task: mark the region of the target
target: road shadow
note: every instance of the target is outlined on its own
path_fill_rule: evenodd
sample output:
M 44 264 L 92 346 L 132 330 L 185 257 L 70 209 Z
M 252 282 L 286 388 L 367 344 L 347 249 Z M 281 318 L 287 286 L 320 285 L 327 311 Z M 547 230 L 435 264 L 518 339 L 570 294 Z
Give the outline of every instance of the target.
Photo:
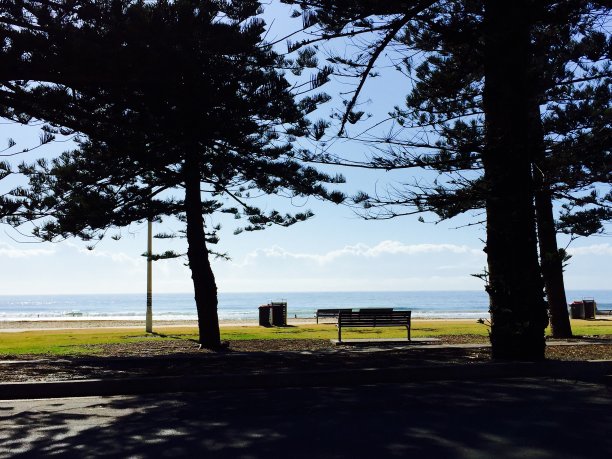
M 206 457 L 225 458 L 492 458 L 521 457 L 558 458 L 605 457 L 612 451 L 612 436 L 605 434 L 612 421 L 612 398 L 605 386 L 578 381 L 524 378 L 512 380 L 484 381 L 452 381 L 400 384 L 385 384 L 334 388 L 320 387 L 262 390 L 208 391 L 196 394 L 176 394 L 16 402 L 0 402 L 1 407 L 12 406 L 13 410 L 0 410 L 0 457 L 181 457 L 196 454 Z

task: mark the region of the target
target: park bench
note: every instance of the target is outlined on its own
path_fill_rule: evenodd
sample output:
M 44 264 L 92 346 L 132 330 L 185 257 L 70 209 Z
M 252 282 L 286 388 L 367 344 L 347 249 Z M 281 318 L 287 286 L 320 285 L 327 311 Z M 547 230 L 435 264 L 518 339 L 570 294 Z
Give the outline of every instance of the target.
M 405 326 L 407 330 L 407 337 L 410 342 L 411 338 L 410 336 L 411 324 L 411 311 L 398 311 L 379 309 L 370 309 L 366 312 L 362 309 L 354 313 L 352 310 L 343 310 L 338 313 L 338 342 L 342 341 L 341 335 L 342 327 L 366 327 L 370 328 L 381 327 L 400 327 Z

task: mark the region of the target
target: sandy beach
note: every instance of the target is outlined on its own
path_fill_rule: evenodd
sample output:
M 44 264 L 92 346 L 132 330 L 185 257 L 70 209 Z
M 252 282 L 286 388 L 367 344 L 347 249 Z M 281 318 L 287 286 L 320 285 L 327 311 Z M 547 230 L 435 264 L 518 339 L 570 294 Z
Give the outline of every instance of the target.
M 64 318 L 56 320 L 22 320 L 0 321 L 0 333 L 7 332 L 16 332 L 30 330 L 53 330 L 76 329 L 115 328 L 125 328 L 144 329 L 145 325 L 145 320 L 93 320 L 74 318 Z M 197 321 L 193 320 L 153 320 L 153 328 L 188 327 L 197 327 Z M 238 321 L 234 320 L 220 320 L 220 327 L 253 326 L 258 326 L 258 321 L 255 319 Z M 312 325 L 316 324 L 316 319 L 314 318 L 288 318 L 288 325 Z M 418 322 L 422 320 L 429 321 L 441 321 L 464 322 L 473 323 L 476 319 L 446 319 L 413 319 L 413 322 Z M 336 320 L 332 318 L 319 318 L 319 324 L 335 324 Z
M 144 329 L 145 325 L 145 320 L 92 320 L 73 318 L 68 319 L 48 320 L 30 320 L 8 321 L 0 321 L 0 333 L 5 332 L 14 332 L 30 330 L 52 330 L 75 329 L 116 328 L 125 328 Z M 187 327 L 197 327 L 197 321 L 193 320 L 154 320 L 153 325 L 154 328 Z M 237 321 L 235 320 L 220 320 L 220 327 L 251 326 L 258 326 L 258 321 L 254 319 Z M 288 318 L 287 325 L 312 325 L 316 324 L 316 319 L 314 318 Z M 445 321 L 474 323 L 475 319 L 426 319 L 426 321 L 438 320 Z M 336 320 L 332 318 L 319 318 L 319 324 L 335 324 Z M 413 319 L 413 322 L 417 322 L 422 319 Z
M 145 320 L 97 320 L 74 318 L 62 318 L 55 320 L 0 320 L 0 333 L 11 332 L 42 330 L 58 330 L 71 329 L 122 328 L 145 329 Z M 197 327 L 197 320 L 153 320 L 153 328 L 192 327 Z M 237 321 L 233 320 L 220 320 L 220 327 L 253 327 L 258 326 L 258 321 L 254 319 Z M 476 319 L 454 318 L 414 318 L 411 322 L 452 322 L 475 323 Z M 288 318 L 288 326 L 316 325 L 316 318 Z M 336 320 L 332 318 L 319 318 L 319 324 L 335 324 Z M 612 317 L 608 315 L 598 315 L 596 320 L 605 322 L 612 321 Z
M 0 332 L 6 332 L 28 330 L 51 330 L 74 329 L 111 328 L 145 328 L 145 320 L 94 320 L 74 319 L 47 320 L 30 320 L 8 321 L 0 321 Z M 197 327 L 197 321 L 193 320 L 154 320 L 153 326 L 166 328 L 171 327 Z M 258 326 L 258 321 L 253 319 L 240 321 L 220 320 L 220 327 L 237 326 Z M 316 324 L 315 318 L 300 318 L 298 319 L 288 319 L 288 325 L 299 325 Z M 336 323 L 332 320 L 320 320 L 320 323 Z

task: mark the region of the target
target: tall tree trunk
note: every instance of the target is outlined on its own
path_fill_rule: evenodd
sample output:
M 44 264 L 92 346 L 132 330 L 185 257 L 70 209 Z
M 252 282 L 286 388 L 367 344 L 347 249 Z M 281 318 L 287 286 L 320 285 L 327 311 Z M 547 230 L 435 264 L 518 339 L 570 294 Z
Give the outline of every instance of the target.
M 557 236 L 553 212 L 552 193 L 550 188 L 552 171 L 546 157 L 542 119 L 540 109 L 540 102 L 543 98 L 545 88 L 541 80 L 545 72 L 546 56 L 534 55 L 533 62 L 530 87 L 532 91 L 530 106 L 530 140 L 534 153 L 534 160 L 532 168 L 532 173 L 535 189 L 535 205 L 540 261 L 546 293 L 552 336 L 556 338 L 570 338 L 572 334 L 567 307 L 563 275 L 563 261 L 559 254 L 557 243 Z
M 564 284 L 562 260 L 558 250 L 551 192 L 548 184 L 544 178 L 537 178 L 542 176 L 543 170 L 536 168 L 534 175 L 537 188 L 535 196 L 537 222 L 541 264 L 548 304 L 552 337 L 557 338 L 568 338 L 572 336 L 572 332 L 567 307 L 567 302 Z
M 206 243 L 200 186 L 199 164 L 196 155 L 188 154 L 183 167 L 183 175 L 185 187 L 185 208 L 187 223 L 188 258 L 193 280 L 196 306 L 198 315 L 199 341 L 201 346 L 207 348 L 217 348 L 221 347 L 219 324 L 217 312 L 218 303 L 216 282 L 211 266 Z
M 485 0 L 485 70 L 484 107 L 486 123 L 486 146 L 483 156 L 486 186 L 488 282 L 487 289 L 490 299 L 492 356 L 496 359 L 539 360 L 544 358 L 545 344 L 544 333 L 548 320 L 538 259 L 534 203 L 534 194 L 531 171 L 533 152 L 529 142 L 529 102 L 530 26 L 528 18 L 529 0 Z

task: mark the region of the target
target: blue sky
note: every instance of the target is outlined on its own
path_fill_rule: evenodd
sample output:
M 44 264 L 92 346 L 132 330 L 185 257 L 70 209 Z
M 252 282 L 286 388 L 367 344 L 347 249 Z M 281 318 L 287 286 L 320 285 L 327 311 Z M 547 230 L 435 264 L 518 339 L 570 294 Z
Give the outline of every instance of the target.
M 207 223 L 225 223 L 218 250 L 230 254 L 231 261 L 216 260 L 213 266 L 220 290 L 227 292 L 285 291 L 474 290 L 482 289 L 482 282 L 469 274 L 481 272 L 486 264 L 482 241 L 485 237 L 484 225 L 464 226 L 477 220 L 471 215 L 438 224 L 418 222 L 416 216 L 383 221 L 364 221 L 349 208 L 320 202 L 314 199 L 298 199 L 288 203 L 270 198 L 270 207 L 291 210 L 292 205 L 313 209 L 315 218 L 288 228 L 271 228 L 263 231 L 233 235 L 231 226 L 219 216 Z M 107 238 L 90 252 L 80 240 L 70 240 L 59 243 L 37 243 L 5 226 L 0 228 L 0 294 L 140 293 L 146 289 L 146 262 L 141 255 L 146 249 L 146 224 L 134 224 L 112 233 L 123 236 L 117 241 Z M 566 271 L 566 288 L 571 289 L 612 289 L 612 242 L 608 236 L 575 240 L 568 248 L 573 257 Z M 397 75 L 385 75 L 368 83 L 364 92 L 365 110 L 381 117 L 403 98 L 408 84 Z M 159 292 L 190 292 L 192 288 L 190 273 L 182 260 L 163 260 L 154 263 L 154 291 Z M 348 182 L 339 188 L 350 194 L 357 190 L 374 191 L 395 180 L 410 180 L 418 171 L 398 173 L 371 172 L 352 169 L 342 171 Z M 14 150 L 38 145 L 39 127 L 25 128 L 0 120 L 0 150 L 9 137 L 18 142 Z M 41 156 L 52 157 L 71 147 L 69 142 L 58 141 L 17 157 L 26 162 Z M 368 152 L 361 145 L 339 142 L 333 146 L 339 151 L 360 157 Z M 184 240 L 169 241 L 155 240 L 155 252 L 170 249 L 186 252 Z M 269 37 L 280 36 L 292 26 L 284 17 L 279 16 Z M 169 232 L 181 228 L 179 223 L 170 219 L 155 226 L 155 232 Z M 333 94 L 347 88 L 337 81 L 328 91 Z M 13 182 L 5 180 L 0 182 L 0 190 L 5 191 Z M 332 105 L 328 104 L 320 113 L 323 117 Z M 567 244 L 567 238 L 560 237 L 560 246 Z M 278 14 L 277 9 L 268 14 Z
M 314 210 L 314 219 L 286 228 L 271 228 L 264 231 L 234 235 L 229 224 L 224 227 L 218 249 L 229 253 L 231 261 L 215 260 L 214 269 L 220 290 L 228 292 L 267 291 L 435 290 L 476 290 L 482 288 L 481 281 L 469 275 L 481 271 L 487 262 L 483 252 L 484 226 L 463 226 L 475 219 L 467 216 L 438 224 L 418 222 L 416 216 L 383 221 L 363 221 L 351 209 L 309 199 L 293 203 Z M 134 224 L 110 234 L 121 234 L 121 240 L 104 239 L 93 251 L 86 250 L 86 244 L 76 239 L 55 243 L 36 243 L 4 225 L 0 230 L 0 294 L 91 293 L 136 293 L 144 291 L 146 283 L 146 262 L 141 255 L 146 249 L 146 224 Z M 568 250 L 574 255 L 566 271 L 567 289 L 609 289 L 612 276 L 612 245 L 606 236 L 575 240 Z M 190 292 L 192 287 L 189 271 L 180 259 L 154 262 L 154 288 L 156 292 Z M 385 183 L 386 174 L 347 170 L 347 184 L 340 186 L 350 192 L 357 189 L 370 190 Z M 0 138 L 13 138 L 22 146 L 38 143 L 38 129 L 0 124 Z M 170 249 L 185 252 L 185 240 L 155 240 L 155 251 Z M 181 228 L 178 222 L 168 220 L 155 225 L 155 232 L 169 232 Z M 67 145 L 58 142 L 44 147 L 46 157 L 63 151 Z M 35 150 L 21 158 L 28 161 L 41 152 Z M 284 206 L 290 211 L 291 202 Z M 216 218 L 213 223 L 224 222 Z

